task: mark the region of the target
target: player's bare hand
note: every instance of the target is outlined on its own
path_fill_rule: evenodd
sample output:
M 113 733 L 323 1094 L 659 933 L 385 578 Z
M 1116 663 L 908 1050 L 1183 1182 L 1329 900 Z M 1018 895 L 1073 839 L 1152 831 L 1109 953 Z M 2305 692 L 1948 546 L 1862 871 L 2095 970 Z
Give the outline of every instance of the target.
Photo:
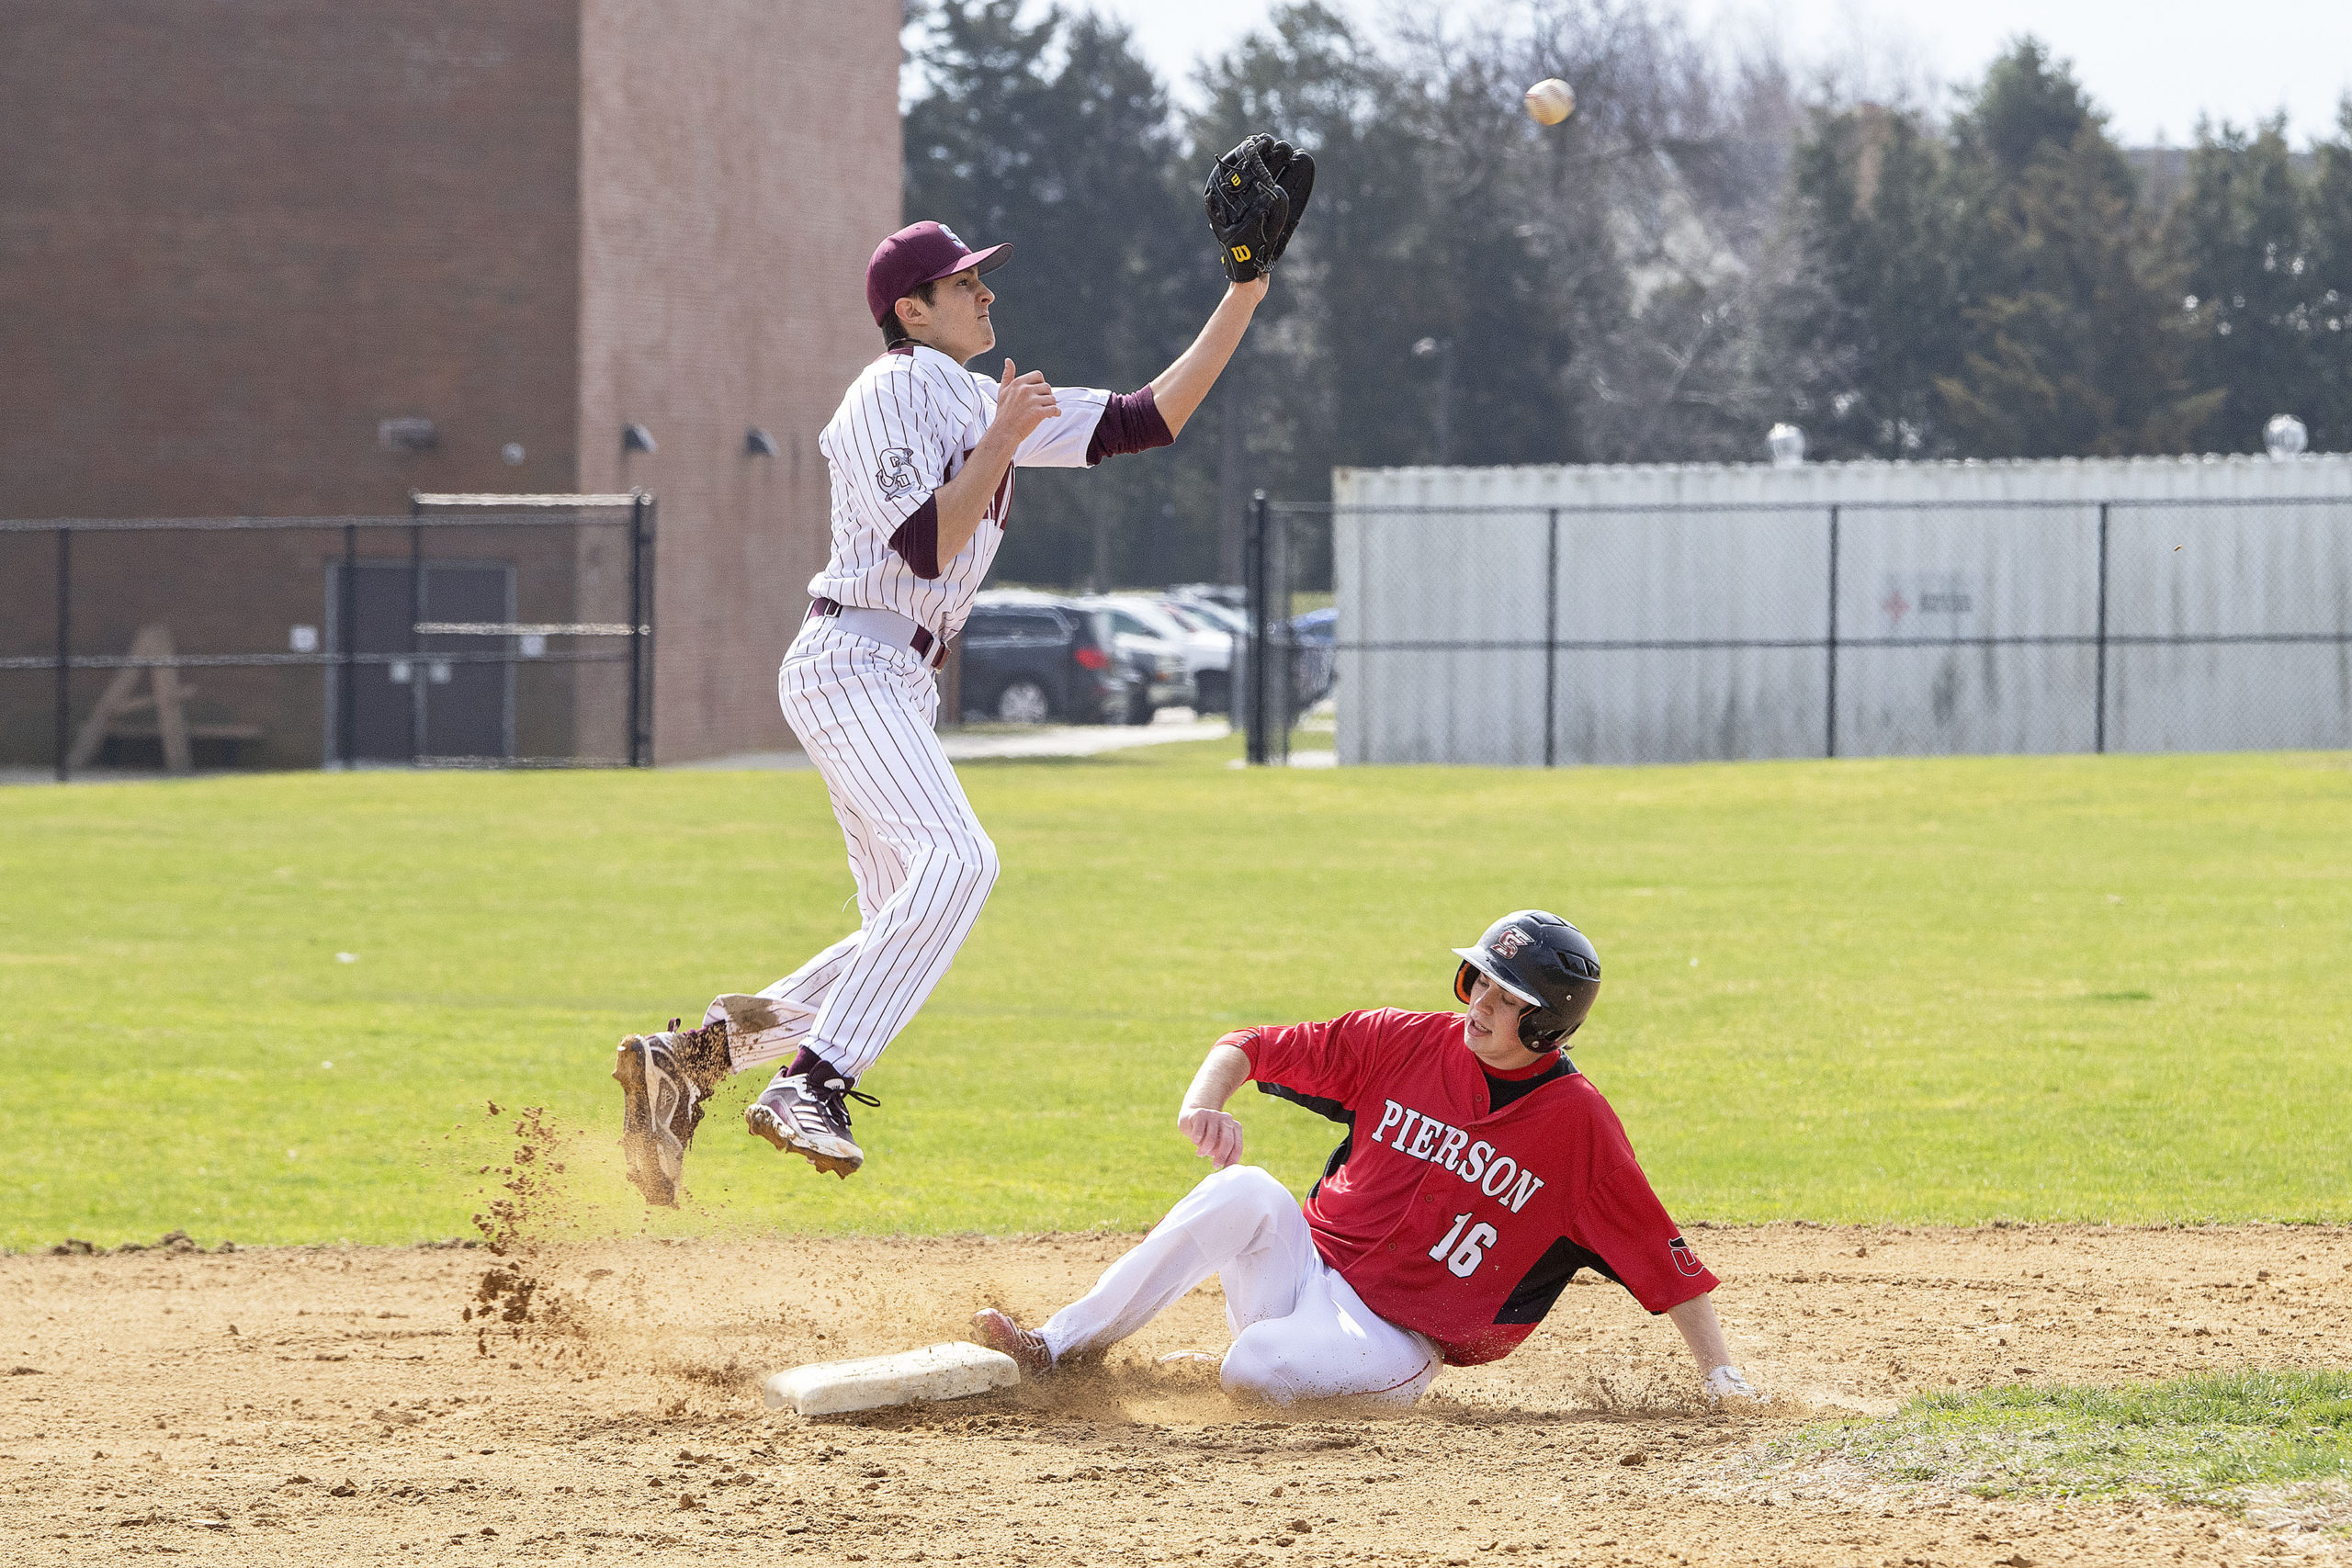
M 1039 371 L 1018 374 L 1014 361 L 1008 355 L 1002 366 L 994 426 L 1004 430 L 1008 436 L 1016 441 L 1024 439 L 1046 420 L 1057 416 L 1060 412 L 1052 389 Z
M 1243 1153 L 1244 1133 L 1237 1119 L 1225 1111 L 1195 1106 L 1180 1111 L 1179 1128 L 1193 1142 L 1199 1155 L 1210 1160 L 1216 1169 L 1221 1170 L 1236 1163 Z

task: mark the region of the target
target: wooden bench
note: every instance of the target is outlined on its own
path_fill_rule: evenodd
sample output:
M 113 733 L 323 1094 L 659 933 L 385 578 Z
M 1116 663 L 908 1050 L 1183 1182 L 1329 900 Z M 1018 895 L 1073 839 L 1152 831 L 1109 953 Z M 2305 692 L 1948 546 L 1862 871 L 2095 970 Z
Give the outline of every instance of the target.
M 224 741 L 230 766 L 234 766 L 238 747 L 263 737 L 261 726 L 231 722 L 189 722 L 186 705 L 198 694 L 198 689 L 181 682 L 176 667 L 160 663 L 119 670 L 78 732 L 66 759 L 69 769 L 85 768 L 112 739 L 158 740 L 166 771 L 183 774 L 194 770 L 194 741 Z M 175 656 L 175 642 L 166 625 L 155 622 L 136 632 L 128 657 L 136 660 L 167 660 Z M 147 695 L 134 694 L 142 677 L 150 677 Z M 149 716 L 142 720 L 124 721 L 139 715 Z
M 220 742 L 220 758 L 207 764 L 232 769 L 239 765 L 241 746 L 262 739 L 265 730 L 259 724 L 186 722 L 180 727 L 189 749 L 191 767 L 204 743 Z M 144 724 L 115 725 L 108 728 L 99 751 L 99 760 L 108 766 L 133 765 L 118 756 L 115 742 L 164 741 L 165 733 L 160 722 Z M 194 688 L 183 687 L 183 696 L 193 695 Z M 187 768 L 172 770 L 185 773 Z

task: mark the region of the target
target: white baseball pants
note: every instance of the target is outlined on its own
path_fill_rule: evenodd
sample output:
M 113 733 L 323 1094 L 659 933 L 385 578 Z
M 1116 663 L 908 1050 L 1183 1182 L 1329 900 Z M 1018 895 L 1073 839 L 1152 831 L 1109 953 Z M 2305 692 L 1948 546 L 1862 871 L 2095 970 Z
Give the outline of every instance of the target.
M 943 978 L 989 896 L 999 871 L 997 850 L 977 819 L 933 728 L 939 695 L 928 667 L 910 648 L 895 648 L 842 631 L 827 616 L 806 622 L 778 671 L 779 698 L 785 715 L 825 783 L 846 843 L 861 919 L 859 928 L 759 994 L 771 1007 L 747 1010 L 741 996 L 713 1001 L 705 1021 L 731 1018 L 729 1053 L 738 1071 L 809 1048 L 854 1080 L 866 1072 Z M 746 1011 L 757 1013 L 759 1027 L 744 1028 Z
M 1228 1393 L 1283 1405 L 1304 1400 L 1358 1396 L 1401 1406 L 1414 1403 L 1433 1381 L 1442 1359 L 1430 1339 L 1375 1316 L 1317 1250 L 1299 1203 L 1279 1181 L 1261 1168 L 1236 1166 L 1206 1178 L 1141 1243 L 1111 1266 L 1087 1295 L 1054 1314 L 1038 1330 L 1057 1359 L 1107 1346 L 1134 1333 L 1213 1273 L 1220 1277 L 1234 1339 L 1222 1363 L 1221 1382 Z

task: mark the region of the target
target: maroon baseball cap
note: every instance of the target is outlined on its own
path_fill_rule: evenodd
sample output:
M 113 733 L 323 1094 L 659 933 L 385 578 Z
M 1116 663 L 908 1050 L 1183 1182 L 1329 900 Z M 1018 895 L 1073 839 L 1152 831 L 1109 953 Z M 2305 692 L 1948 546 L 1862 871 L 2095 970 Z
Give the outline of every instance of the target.
M 1009 243 L 973 252 L 954 231 L 939 222 L 924 220 L 904 228 L 884 240 L 873 254 L 866 271 L 866 291 L 870 309 L 877 326 L 888 319 L 896 301 L 923 286 L 973 267 L 985 275 L 1010 259 L 1012 248 Z

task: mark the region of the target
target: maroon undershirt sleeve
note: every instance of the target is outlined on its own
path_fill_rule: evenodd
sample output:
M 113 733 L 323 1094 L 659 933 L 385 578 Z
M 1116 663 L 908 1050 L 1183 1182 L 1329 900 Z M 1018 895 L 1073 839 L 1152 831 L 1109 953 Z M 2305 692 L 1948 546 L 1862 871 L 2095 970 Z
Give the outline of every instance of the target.
M 938 558 L 938 520 L 935 496 L 926 498 L 892 535 L 888 541 L 889 547 L 900 556 L 918 577 L 927 580 L 938 579 L 942 570 Z
M 1174 437 L 1158 410 L 1152 389 L 1148 386 L 1131 394 L 1111 394 L 1093 433 L 1086 455 L 1086 465 L 1091 468 L 1107 456 L 1134 454 L 1172 444 Z

